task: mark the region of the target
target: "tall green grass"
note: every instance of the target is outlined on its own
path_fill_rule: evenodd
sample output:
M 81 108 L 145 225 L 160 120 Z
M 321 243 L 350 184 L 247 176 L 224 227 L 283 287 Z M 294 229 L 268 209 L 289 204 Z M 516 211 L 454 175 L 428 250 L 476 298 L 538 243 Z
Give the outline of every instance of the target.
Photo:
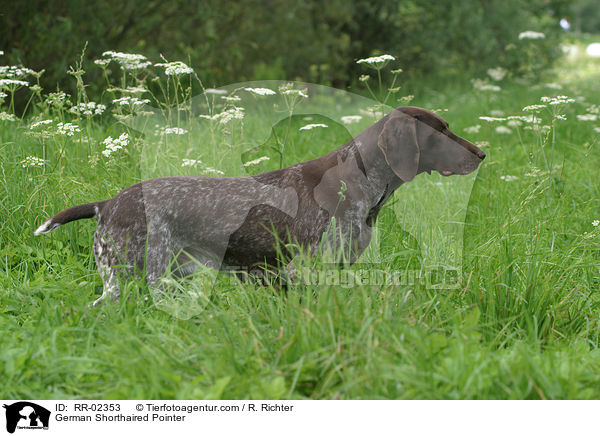
M 600 394 L 599 307 L 600 259 L 600 230 L 591 223 L 600 217 L 598 166 L 599 123 L 575 118 L 600 101 L 598 61 L 575 59 L 565 61 L 554 74 L 562 90 L 505 80 L 499 93 L 485 93 L 460 84 L 419 84 L 413 104 L 439 110 L 455 132 L 474 141 L 486 141 L 487 157 L 477 175 L 467 209 L 462 242 L 462 283 L 457 289 L 432 289 L 420 284 L 370 286 L 294 285 L 285 293 L 248 283 L 219 278 L 203 308 L 187 319 L 172 315 L 178 301 L 154 301 L 143 283 L 126 283 L 120 302 L 89 309 L 101 285 L 91 252 L 95 221 L 74 222 L 45 237 L 33 238 L 32 231 L 48 216 L 68 206 L 112 196 L 126 186 L 152 174 L 140 162 L 154 140 L 150 135 L 140 137 L 111 160 L 101 157 L 102 141 L 127 129 L 111 117 L 80 122 L 90 141 L 85 143 L 80 136 L 41 138 L 30 135 L 29 120 L 0 123 L 1 172 L 0 225 L 0 398 L 155 398 L 206 399 L 229 398 L 548 398 L 598 398 Z M 202 171 L 201 167 L 180 167 L 182 157 L 203 159 L 203 163 L 233 176 L 241 172 L 240 152 L 251 149 L 237 123 L 226 133 L 208 131 L 203 138 L 163 140 L 161 171 L 190 174 Z M 381 268 L 392 270 L 405 262 L 418 265 L 424 249 L 412 241 L 419 238 L 397 224 L 407 209 L 406 203 L 424 194 L 400 188 L 381 213 L 377 229 L 382 252 L 402 255 L 384 258 Z M 515 126 L 509 134 L 496 132 L 496 124 L 478 119 L 495 111 L 514 116 L 544 95 L 584 97 L 562 109 L 568 120 L 555 122 L 554 138 Z M 332 151 L 343 132 L 333 133 L 334 124 L 327 129 L 316 129 L 292 136 L 285 157 L 287 165 Z M 307 123 L 330 122 L 324 119 L 296 117 L 275 127 L 275 135 Z M 23 168 L 20 163 L 29 154 L 47 159 L 46 166 Z M 421 175 L 423 186 L 433 188 L 442 180 L 436 176 Z M 479 133 L 465 133 L 465 128 L 480 124 Z M 53 117 L 55 112 L 39 107 L 40 114 Z M 247 119 L 243 129 L 251 130 L 253 120 Z M 455 176 L 442 183 L 460 183 Z M 199 143 L 212 145 L 193 149 Z

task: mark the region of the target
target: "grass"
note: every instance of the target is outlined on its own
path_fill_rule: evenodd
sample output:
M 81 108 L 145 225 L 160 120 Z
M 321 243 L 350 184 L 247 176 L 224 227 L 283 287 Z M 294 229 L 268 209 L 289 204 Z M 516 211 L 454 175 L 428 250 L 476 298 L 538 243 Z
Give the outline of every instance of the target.
M 455 132 L 475 141 L 485 141 L 488 155 L 475 180 L 460 229 L 462 284 L 456 289 L 430 289 L 420 283 L 395 286 L 295 286 L 285 295 L 271 289 L 219 278 L 211 294 L 188 319 L 171 315 L 173 311 L 148 296 L 144 284 L 129 282 L 119 303 L 89 309 L 100 285 L 91 250 L 95 221 L 74 222 L 45 237 L 33 238 L 32 231 L 48 216 L 71 205 L 108 198 L 135 181 L 156 175 L 196 174 L 211 166 L 231 175 L 244 174 L 243 162 L 271 152 L 272 159 L 260 165 L 276 165 L 283 141 L 285 165 L 324 154 L 349 136 L 329 117 L 303 115 L 280 121 L 271 133 L 253 117 L 225 124 L 198 121 L 196 129 L 175 138 L 129 132 L 136 140 L 107 159 L 101 155 L 103 138 L 117 136 L 127 129 L 112 116 L 79 120 L 82 135 L 37 137 L 28 134 L 30 121 L 0 122 L 1 171 L 0 222 L 0 373 L 0 398 L 98 398 L 225 399 L 238 398 L 339 399 L 387 398 L 424 399 L 579 399 L 600 397 L 600 261 L 600 230 L 591 223 L 600 217 L 598 170 L 599 123 L 575 118 L 600 101 L 598 61 L 578 57 L 561 63 L 554 74 L 562 90 L 505 80 L 499 93 L 477 91 L 458 84 L 421 85 L 412 104 L 449 110 L 442 113 Z M 461 183 L 460 179 L 421 175 L 413 184 L 401 187 L 383 211 L 377 226 L 378 253 L 365 254 L 388 272 L 407 262 L 421 266 L 429 251 L 437 253 L 449 244 L 446 239 L 429 238 L 430 247 L 415 247 L 411 235 L 424 242 L 404 216 L 433 190 Z M 541 96 L 560 94 L 586 97 L 561 109 L 567 121 L 557 121 L 548 136 L 516 126 L 507 134 L 496 133 L 496 125 L 479 119 L 500 110 L 506 115 L 523 114 L 522 107 L 538 103 Z M 74 117 L 39 102 L 37 110 L 44 118 Z M 47 159 L 45 166 L 23 168 L 19 163 L 29 154 Z M 330 126 L 299 133 L 298 125 L 322 122 Z M 203 159 L 196 167 L 181 167 L 181 158 Z M 480 124 L 479 133 L 465 133 L 465 128 Z M 441 228 L 456 217 L 447 216 L 437 223 Z M 418 212 L 411 219 L 433 219 Z M 371 124 L 367 116 L 355 130 Z M 542 125 L 552 121 L 545 112 Z M 339 114 L 353 114 L 346 106 Z

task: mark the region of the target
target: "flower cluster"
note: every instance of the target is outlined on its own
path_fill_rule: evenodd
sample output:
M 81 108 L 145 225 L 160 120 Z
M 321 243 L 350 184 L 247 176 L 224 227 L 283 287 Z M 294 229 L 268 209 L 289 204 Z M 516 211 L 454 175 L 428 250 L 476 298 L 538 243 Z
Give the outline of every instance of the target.
M 379 70 L 386 66 L 389 61 L 395 60 L 394 56 L 388 54 L 384 54 L 384 55 L 362 59 L 360 59 L 355 63 L 360 64 L 365 64 L 368 66 L 377 70 Z
M 29 167 L 40 166 L 44 166 L 45 162 L 45 160 L 34 156 L 28 156 L 24 159 L 20 163 L 23 168 Z
M 13 121 L 13 122 L 17 120 L 15 115 L 14 114 L 10 114 L 6 112 L 0 112 L 0 121 Z
M 525 112 L 538 112 L 547 107 L 545 104 L 536 104 L 532 105 L 524 106 L 522 110 Z
M 129 144 L 130 140 L 128 133 L 123 133 L 118 138 L 114 139 L 110 136 L 106 138 L 103 142 L 105 146 L 105 150 L 102 151 L 102 153 L 105 157 L 109 157 L 113 153 L 117 151 L 122 149 Z
M 77 105 L 70 108 L 69 112 L 77 114 L 80 114 L 88 116 L 98 115 L 102 114 L 105 110 L 106 106 L 102 104 L 98 104 L 94 102 L 90 102 L 88 103 L 80 103 Z
M 464 128 L 464 131 L 469 134 L 473 134 L 478 133 L 481 127 L 482 126 L 478 124 L 476 125 Z
M 248 161 L 243 164 L 244 167 L 247 167 L 258 164 L 264 161 L 270 160 L 271 159 L 267 156 L 264 156 L 260 157 L 251 161 Z
M 147 67 L 152 65 L 145 56 L 138 54 L 131 54 L 111 51 L 107 51 L 102 54 L 103 57 L 108 58 L 100 61 L 109 61 L 105 63 L 103 62 L 96 62 L 97 64 L 102 66 L 107 64 L 111 61 L 114 61 L 120 65 L 121 69 L 126 70 L 139 70 Z
M 342 123 L 345 124 L 351 124 L 360 122 L 360 121 L 363 117 L 360 115 L 350 115 L 346 116 L 342 116 L 341 119 Z
M 199 115 L 199 117 L 213 120 L 214 121 L 218 120 L 222 124 L 226 124 L 234 119 L 244 119 L 244 108 L 240 107 L 234 107 L 212 116 L 208 115 Z
M 575 99 L 562 95 L 558 95 L 560 96 L 550 97 L 544 96 L 540 98 L 540 99 L 542 103 L 546 103 L 549 105 L 559 105 L 571 103 L 575 102 Z
M 150 103 L 150 99 L 141 99 L 134 97 L 126 96 L 124 97 L 112 100 L 112 103 L 121 106 L 127 105 L 134 106 L 140 106 L 144 104 L 148 104 Z
M 300 131 L 305 130 L 311 130 L 315 128 L 325 128 L 329 127 L 325 124 L 309 124 L 299 128 Z
M 35 129 L 40 126 L 45 125 L 51 124 L 54 121 L 50 119 L 46 119 L 48 120 L 42 120 L 31 124 L 30 129 Z
M 544 33 L 528 30 L 528 31 L 521 32 L 518 37 L 519 40 L 528 39 L 542 39 L 546 38 Z
M 20 80 L 12 79 L 0 79 L 0 87 L 5 86 L 9 87 L 14 86 L 14 87 L 23 86 L 28 86 L 29 84 L 28 82 Z
M 270 89 L 266 88 L 256 88 L 247 87 L 245 90 L 254 94 L 263 96 L 268 95 L 274 95 L 277 93 L 276 92 Z
M 201 169 L 201 173 L 204 174 L 223 175 L 224 175 L 224 172 L 220 170 L 209 167 L 202 167 Z
M 183 158 L 181 166 L 184 167 L 192 166 L 194 167 L 202 164 L 202 161 L 200 160 L 189 159 Z
M 284 95 L 296 95 L 301 97 L 308 98 L 308 95 L 306 94 L 306 90 L 292 89 L 287 89 L 289 90 L 284 90 L 280 92 Z
M 487 74 L 495 81 L 500 81 L 506 76 L 507 72 L 507 70 L 501 67 L 497 67 L 495 68 L 491 68 L 487 70 Z
M 491 91 L 496 92 L 501 91 L 501 87 L 497 85 L 490 84 L 485 80 L 477 79 L 473 79 L 472 82 L 474 88 L 481 91 Z
M 71 123 L 67 123 L 59 122 L 57 125 L 57 129 L 56 134 L 59 134 L 68 136 L 72 136 L 76 133 L 80 132 L 80 130 L 78 126 Z
M 224 172 L 210 167 L 205 166 L 203 162 L 200 160 L 189 159 L 183 158 L 181 166 L 184 167 L 189 167 L 200 168 L 200 172 L 203 174 L 224 175 Z
M 182 128 L 172 127 L 174 128 L 165 128 L 164 133 L 168 135 L 168 134 L 172 134 L 181 135 L 188 133 L 188 131 Z
M 58 92 L 48 94 L 48 95 L 45 100 L 46 104 L 59 108 L 60 107 L 62 107 L 66 104 L 70 105 L 71 104 L 69 100 L 68 99 L 68 95 L 62 91 L 58 91 Z
M 594 121 L 598 120 L 598 115 L 589 113 L 587 114 L 580 114 L 576 116 L 579 121 Z
M 175 76 L 189 74 L 193 74 L 194 70 L 181 61 L 174 61 L 176 62 L 162 63 L 155 64 L 155 66 L 164 67 L 165 69 L 165 74 Z
M 0 76 L 10 78 L 19 78 L 33 73 L 34 71 L 30 69 L 24 67 L 10 66 L 0 66 Z

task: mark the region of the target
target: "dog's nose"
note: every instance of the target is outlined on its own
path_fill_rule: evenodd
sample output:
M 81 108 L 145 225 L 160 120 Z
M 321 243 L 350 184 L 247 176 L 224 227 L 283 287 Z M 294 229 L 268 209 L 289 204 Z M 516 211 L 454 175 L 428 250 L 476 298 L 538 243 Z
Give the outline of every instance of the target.
M 486 153 L 482 150 L 478 150 L 476 154 L 482 161 L 486 156 Z

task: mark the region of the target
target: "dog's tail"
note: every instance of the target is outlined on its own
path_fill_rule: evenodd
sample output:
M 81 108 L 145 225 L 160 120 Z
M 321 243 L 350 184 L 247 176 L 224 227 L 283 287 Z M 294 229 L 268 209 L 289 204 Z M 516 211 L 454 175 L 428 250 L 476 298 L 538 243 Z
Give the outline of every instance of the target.
M 36 236 L 53 231 L 62 225 L 72 221 L 87 218 L 92 218 L 98 216 L 99 213 L 104 205 L 108 201 L 103 201 L 101 202 L 97 202 L 80 205 L 65 209 L 46 221 L 34 231 L 34 235 Z

